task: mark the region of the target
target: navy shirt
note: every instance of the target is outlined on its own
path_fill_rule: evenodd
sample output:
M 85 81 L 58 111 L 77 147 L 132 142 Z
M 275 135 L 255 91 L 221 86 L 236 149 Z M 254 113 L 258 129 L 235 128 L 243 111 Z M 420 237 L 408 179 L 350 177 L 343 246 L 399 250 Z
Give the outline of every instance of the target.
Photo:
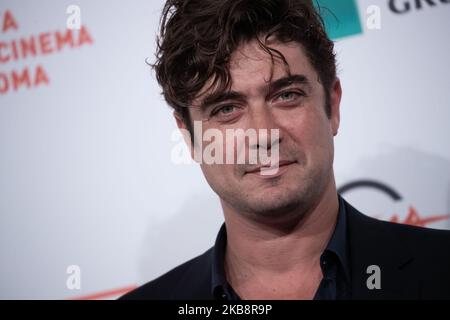
M 320 259 L 323 278 L 314 296 L 314 300 L 333 300 L 348 299 L 351 297 L 350 286 L 350 276 L 348 251 L 348 245 L 345 206 L 342 199 L 338 194 L 339 202 L 339 208 L 336 226 L 332 236 Z M 224 267 L 226 244 L 227 237 L 225 224 L 223 224 L 218 234 L 213 250 L 212 273 L 212 293 L 215 299 L 220 300 L 240 300 L 240 298 L 233 289 L 226 279 Z

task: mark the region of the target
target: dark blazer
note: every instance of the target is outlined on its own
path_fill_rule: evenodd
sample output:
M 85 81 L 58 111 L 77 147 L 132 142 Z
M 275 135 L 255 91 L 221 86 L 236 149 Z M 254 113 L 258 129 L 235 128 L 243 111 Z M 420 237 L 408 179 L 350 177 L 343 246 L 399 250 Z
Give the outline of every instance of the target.
M 450 299 L 450 231 L 428 229 L 377 220 L 364 215 L 344 201 L 346 207 L 349 248 L 350 255 L 352 299 Z M 121 299 L 136 299 L 169 300 L 200 299 L 209 300 L 214 298 L 211 292 L 211 275 L 212 247 L 203 254 L 184 263 L 156 279 L 121 297 Z M 372 273 L 367 274 L 367 268 L 370 264 L 380 266 L 381 276 L 381 289 L 375 289 L 369 290 L 366 283 Z

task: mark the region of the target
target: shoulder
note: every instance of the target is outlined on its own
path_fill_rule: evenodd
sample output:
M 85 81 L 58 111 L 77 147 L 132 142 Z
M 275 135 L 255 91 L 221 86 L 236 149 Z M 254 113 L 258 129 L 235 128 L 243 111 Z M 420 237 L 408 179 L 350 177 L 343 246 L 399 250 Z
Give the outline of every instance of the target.
M 450 274 L 450 230 L 442 230 L 408 225 L 397 223 L 382 221 L 381 223 L 386 229 L 393 233 L 400 243 L 404 245 L 407 249 L 417 261 L 425 269 L 433 270 L 437 271 L 441 269 L 447 274 Z
M 429 264 L 439 259 L 440 263 L 438 265 L 450 267 L 450 230 L 441 230 L 415 226 L 391 222 L 375 219 L 363 214 L 346 202 L 350 228 L 350 238 L 353 234 L 357 234 L 357 240 L 362 242 L 366 241 L 371 242 L 378 247 L 379 250 L 385 250 L 388 246 L 392 247 L 403 248 L 409 252 L 414 257 L 425 264 Z
M 362 214 L 355 209 L 358 214 L 363 216 L 361 219 L 370 225 L 379 232 L 387 232 L 395 236 L 396 239 L 407 246 L 412 252 L 423 252 L 431 248 L 438 248 L 447 249 L 445 252 L 448 256 L 450 252 L 449 248 L 450 242 L 450 230 L 442 230 L 416 226 L 398 223 L 379 220 Z M 379 236 L 383 236 L 383 233 L 380 233 Z
M 211 281 L 211 261 L 212 247 L 202 254 L 176 267 L 155 279 L 141 286 L 119 298 L 121 300 L 161 300 L 184 299 L 207 299 Z
M 450 269 L 450 231 L 419 227 L 378 220 L 365 215 L 346 203 L 347 220 L 352 276 L 352 287 L 355 297 L 365 299 L 379 298 L 386 299 L 449 299 Z M 383 290 L 368 290 L 366 285 L 367 277 L 367 268 L 370 264 L 379 266 L 383 276 Z

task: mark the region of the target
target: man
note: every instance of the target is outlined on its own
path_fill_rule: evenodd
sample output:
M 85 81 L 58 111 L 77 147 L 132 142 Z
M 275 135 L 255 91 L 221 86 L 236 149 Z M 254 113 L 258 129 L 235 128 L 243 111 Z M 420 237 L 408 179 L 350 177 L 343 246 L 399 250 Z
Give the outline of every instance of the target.
M 277 154 L 275 170 L 266 163 L 200 163 L 201 168 L 210 186 L 219 195 L 225 219 L 214 246 L 203 254 L 183 264 L 123 297 L 129 299 L 391 299 L 450 298 L 450 232 L 425 229 L 379 221 L 361 214 L 337 194 L 333 170 L 334 138 L 338 132 L 340 117 L 341 84 L 336 75 L 336 65 L 333 44 L 326 35 L 321 19 L 310 1 L 269 0 L 263 1 L 229 0 L 169 0 L 164 9 L 155 70 L 166 100 L 174 109 L 174 115 L 179 128 L 190 133 L 189 145 L 194 156 L 201 139 L 194 131 L 195 124 L 201 123 L 203 133 L 211 129 L 226 134 L 226 130 L 270 130 L 270 135 L 225 148 L 224 154 L 235 160 L 239 153 L 254 150 Z

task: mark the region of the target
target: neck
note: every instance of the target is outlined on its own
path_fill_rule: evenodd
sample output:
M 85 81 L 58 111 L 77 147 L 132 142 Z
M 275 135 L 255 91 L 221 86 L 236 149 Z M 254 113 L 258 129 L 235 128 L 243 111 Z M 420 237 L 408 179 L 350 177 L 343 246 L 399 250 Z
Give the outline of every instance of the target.
M 272 277 L 279 279 L 280 275 L 284 275 L 288 278 L 293 278 L 297 274 L 303 274 L 318 268 L 321 253 L 326 247 L 335 227 L 339 206 L 334 179 L 331 180 L 322 197 L 308 208 L 298 208 L 301 212 L 299 221 L 292 223 L 287 228 L 277 224 L 251 220 L 246 216 L 233 211 L 230 207 L 223 204 L 225 220 L 227 231 L 227 244 L 225 269 L 232 286 L 262 276 L 265 280 Z

